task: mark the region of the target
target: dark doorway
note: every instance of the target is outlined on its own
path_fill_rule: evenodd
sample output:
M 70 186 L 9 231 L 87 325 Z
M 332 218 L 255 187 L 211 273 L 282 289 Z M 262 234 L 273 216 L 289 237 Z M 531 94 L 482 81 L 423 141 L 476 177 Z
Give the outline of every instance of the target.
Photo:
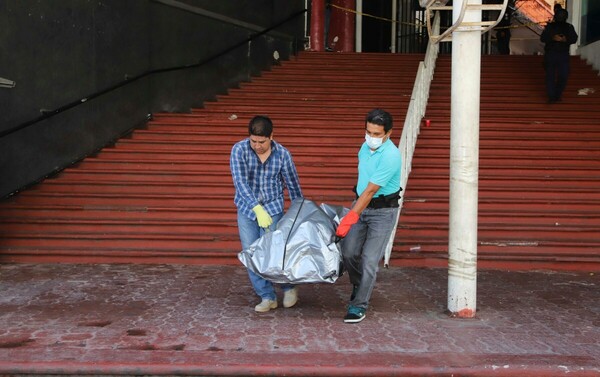
M 362 52 L 390 52 L 391 44 L 391 21 L 384 20 L 367 16 L 363 16 Z M 392 0 L 369 0 L 363 2 L 363 12 L 369 15 L 380 17 L 390 20 L 392 19 Z

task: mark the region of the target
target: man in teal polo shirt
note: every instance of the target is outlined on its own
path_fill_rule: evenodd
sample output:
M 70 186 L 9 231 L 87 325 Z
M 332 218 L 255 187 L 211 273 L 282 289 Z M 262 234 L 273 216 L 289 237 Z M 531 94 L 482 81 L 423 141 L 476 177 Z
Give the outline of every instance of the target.
M 390 139 L 393 123 L 391 115 L 382 109 L 375 109 L 368 113 L 366 120 L 366 128 L 365 140 L 359 152 L 358 179 L 356 189 L 357 198 L 348 214 L 341 221 L 336 231 L 336 236 L 345 237 L 342 248 L 344 263 L 353 287 L 350 303 L 344 322 L 349 323 L 358 323 L 364 319 L 369 300 L 376 281 L 378 267 L 391 236 L 393 235 L 399 208 L 400 177 L 401 169 L 401 153 Z

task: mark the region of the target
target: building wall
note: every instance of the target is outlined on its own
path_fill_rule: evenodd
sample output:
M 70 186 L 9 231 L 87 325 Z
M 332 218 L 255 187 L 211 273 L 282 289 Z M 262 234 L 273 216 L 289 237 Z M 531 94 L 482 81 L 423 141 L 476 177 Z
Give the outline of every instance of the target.
M 540 40 L 540 35 L 526 27 L 519 27 L 511 30 L 512 35 L 510 44 L 511 54 L 516 55 L 542 55 L 544 52 L 544 44 Z
M 579 48 L 579 53 L 581 57 L 587 61 L 587 63 L 592 65 L 596 70 L 600 71 L 600 41 L 598 41 Z
M 134 0 L 105 0 L 101 2 L 85 0 L 3 0 L 0 7 L 0 76 L 17 82 L 14 88 L 0 88 L 0 133 L 6 134 L 0 138 L 0 197 L 5 196 L 77 161 L 105 145 L 130 129 L 143 123 L 149 114 L 162 111 L 185 112 L 244 80 L 273 64 L 273 53 L 276 49 L 284 60 L 289 57 L 304 36 L 304 16 L 297 17 L 273 34 L 266 35 L 200 67 L 139 77 L 152 70 L 195 64 L 257 33 L 248 29 L 168 5 L 170 1 Z M 251 2 L 240 0 L 217 1 L 205 0 L 171 1 L 171 3 L 188 5 L 224 15 L 230 18 L 266 28 L 305 8 L 303 0 L 255 0 Z M 21 127 L 52 110 L 77 102 L 82 104 L 25 128 Z M 85 100 L 92 94 L 125 81 L 130 83 L 94 99 Z

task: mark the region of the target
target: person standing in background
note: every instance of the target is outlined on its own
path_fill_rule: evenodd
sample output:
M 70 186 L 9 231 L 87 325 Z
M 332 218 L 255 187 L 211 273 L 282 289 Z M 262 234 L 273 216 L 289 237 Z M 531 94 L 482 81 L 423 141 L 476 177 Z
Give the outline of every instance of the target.
M 511 27 L 510 15 L 506 12 L 504 16 L 498 24 L 498 28 L 496 31 L 497 46 L 499 54 L 510 55 L 510 40 L 511 36 L 510 25 Z
M 545 45 L 544 54 L 545 81 L 548 100 L 548 103 L 554 103 L 562 100 L 562 94 L 566 86 L 570 69 L 570 55 L 569 53 L 570 45 L 577 41 L 578 36 L 573 26 L 567 22 L 568 12 L 561 7 L 556 10 L 553 22 L 548 23 L 541 35 L 540 39 Z

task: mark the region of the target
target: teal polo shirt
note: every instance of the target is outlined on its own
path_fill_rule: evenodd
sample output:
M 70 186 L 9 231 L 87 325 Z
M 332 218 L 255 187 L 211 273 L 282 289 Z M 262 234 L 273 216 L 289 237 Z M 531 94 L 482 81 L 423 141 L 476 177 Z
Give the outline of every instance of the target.
M 360 196 L 370 182 L 381 187 L 377 192 L 374 197 L 381 195 L 388 195 L 397 192 L 400 188 L 401 162 L 401 155 L 399 150 L 389 138 L 386 142 L 375 151 L 371 151 L 365 142 L 362 146 L 358 154 L 359 161 L 358 170 L 357 194 Z

